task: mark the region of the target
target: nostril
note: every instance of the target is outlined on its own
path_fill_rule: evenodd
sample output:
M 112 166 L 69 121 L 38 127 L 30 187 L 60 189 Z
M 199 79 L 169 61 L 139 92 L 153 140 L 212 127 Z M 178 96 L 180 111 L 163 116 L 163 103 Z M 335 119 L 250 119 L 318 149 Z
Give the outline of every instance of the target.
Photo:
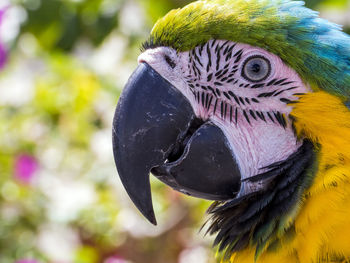
M 138 64 L 146 63 L 146 61 L 145 60 L 141 58 L 141 59 L 138 60 Z

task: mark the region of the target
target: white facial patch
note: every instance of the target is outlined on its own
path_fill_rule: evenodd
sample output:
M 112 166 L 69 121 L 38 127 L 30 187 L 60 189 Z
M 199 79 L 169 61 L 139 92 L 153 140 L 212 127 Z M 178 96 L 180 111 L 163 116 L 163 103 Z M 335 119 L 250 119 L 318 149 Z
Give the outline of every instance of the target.
M 243 180 L 266 171 L 265 167 L 279 161 L 285 160 L 300 147 L 301 143 L 297 141 L 288 116 L 291 110 L 288 103 L 297 99 L 296 94 L 311 92 L 310 88 L 306 86 L 295 71 L 289 67 L 277 56 L 259 48 L 244 44 L 220 40 L 212 40 L 190 51 L 178 53 L 173 48 L 161 47 L 147 50 L 139 56 L 139 63 L 147 63 L 181 92 L 190 102 L 197 117 L 212 122 L 222 129 L 228 139 L 241 170 Z M 240 189 L 242 193 L 253 192 L 263 187 L 262 183 L 252 183 L 245 181 Z

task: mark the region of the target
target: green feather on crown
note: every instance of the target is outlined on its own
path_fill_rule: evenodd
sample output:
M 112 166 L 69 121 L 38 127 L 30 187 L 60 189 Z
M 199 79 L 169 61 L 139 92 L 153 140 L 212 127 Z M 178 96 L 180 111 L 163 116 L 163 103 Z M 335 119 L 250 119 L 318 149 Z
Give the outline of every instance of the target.
M 204 0 L 192 3 L 181 9 L 172 10 L 157 22 L 152 30 L 149 40 L 144 44 L 144 48 L 163 46 L 168 46 L 180 51 L 187 51 L 212 39 L 220 39 L 249 44 L 253 46 L 257 46 L 277 55 L 298 73 L 305 82 L 310 84 L 314 90 L 321 89 L 345 99 L 350 99 L 350 37 L 342 31 L 340 26 L 318 17 L 318 13 L 305 7 L 303 1 L 279 0 Z

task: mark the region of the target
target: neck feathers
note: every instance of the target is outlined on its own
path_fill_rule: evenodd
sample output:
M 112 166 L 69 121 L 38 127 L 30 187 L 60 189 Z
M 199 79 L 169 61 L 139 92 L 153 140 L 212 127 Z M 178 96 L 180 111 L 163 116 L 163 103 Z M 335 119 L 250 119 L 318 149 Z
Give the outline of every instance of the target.
M 313 165 L 315 162 L 315 157 L 314 146 L 309 140 L 305 140 L 300 148 L 285 160 L 269 166 L 269 171 L 248 179 L 258 181 L 269 181 L 268 187 L 261 191 L 226 202 L 216 202 L 210 207 L 208 212 L 211 214 L 211 225 L 207 231 L 211 234 L 217 234 L 214 245 L 218 245 L 220 251 L 227 256 L 231 255 L 233 252 L 243 250 L 249 245 L 256 247 L 255 254 L 256 259 L 265 249 L 271 249 L 278 244 L 280 236 L 287 235 L 293 235 L 294 230 L 291 222 L 295 216 L 296 212 L 299 208 L 299 202 L 304 192 L 311 184 L 313 177 Z

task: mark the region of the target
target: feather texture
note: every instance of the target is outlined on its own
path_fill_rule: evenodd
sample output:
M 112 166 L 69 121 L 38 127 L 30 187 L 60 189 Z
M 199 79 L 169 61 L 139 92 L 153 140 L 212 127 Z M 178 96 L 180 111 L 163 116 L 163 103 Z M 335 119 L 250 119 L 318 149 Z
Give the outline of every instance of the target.
M 294 228 L 293 236 L 282 232 L 278 241 L 271 245 L 256 261 L 261 263 L 294 262 L 306 263 L 313 262 L 348 262 L 350 258 L 350 142 L 350 112 L 341 99 L 324 92 L 316 92 L 300 96 L 299 102 L 294 104 L 294 109 L 291 114 L 295 119 L 294 123 L 296 131 L 299 136 L 309 138 L 319 148 L 318 159 L 318 171 L 310 188 L 303 194 L 295 220 L 290 221 Z M 235 263 L 254 263 L 255 247 L 250 247 L 232 255 L 230 262 Z
M 293 218 L 295 215 L 294 211 L 298 209 L 299 205 L 298 201 L 301 197 L 304 191 L 311 185 L 313 177 L 315 173 L 315 154 L 313 144 L 306 139 L 303 144 L 298 150 L 284 161 L 270 166 L 271 170 L 265 174 L 270 174 L 269 186 L 260 191 L 243 197 L 237 203 L 237 198 L 231 201 L 214 203 L 209 210 L 212 215 L 211 225 L 207 231 L 211 234 L 217 233 L 214 245 L 218 244 L 225 257 L 232 254 L 232 252 L 241 250 L 245 248 L 249 245 L 255 248 L 255 258 L 257 258 L 276 240 L 281 236 L 293 230 L 294 226 L 290 224 L 286 218 Z M 254 181 L 260 175 L 252 178 Z

